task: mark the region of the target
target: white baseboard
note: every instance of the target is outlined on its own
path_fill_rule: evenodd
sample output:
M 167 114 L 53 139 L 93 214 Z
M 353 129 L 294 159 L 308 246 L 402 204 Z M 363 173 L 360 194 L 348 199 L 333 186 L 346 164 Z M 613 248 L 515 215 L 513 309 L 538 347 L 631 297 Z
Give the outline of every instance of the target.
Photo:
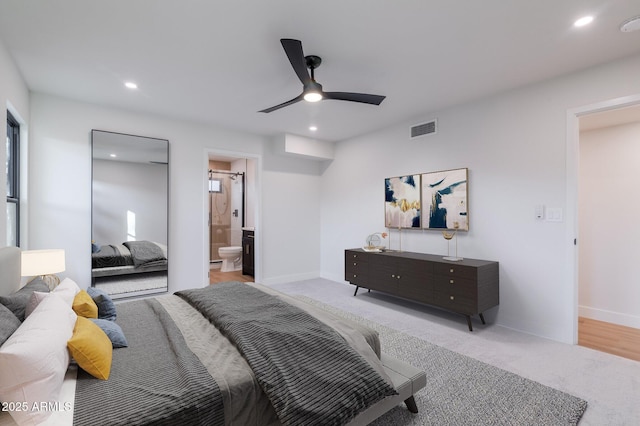
M 320 278 L 321 278 L 336 282 L 348 284 L 348 282 L 344 280 L 344 274 L 338 275 L 321 273 Z
M 297 274 L 287 275 L 283 275 L 275 277 L 263 278 L 261 283 L 267 285 L 280 284 L 292 282 L 296 281 L 300 281 L 318 278 L 320 277 L 320 272 L 311 272 L 309 273 Z
M 611 323 L 640 329 L 640 317 L 632 315 L 595 308 L 584 306 L 579 306 L 579 316 L 587 318 Z

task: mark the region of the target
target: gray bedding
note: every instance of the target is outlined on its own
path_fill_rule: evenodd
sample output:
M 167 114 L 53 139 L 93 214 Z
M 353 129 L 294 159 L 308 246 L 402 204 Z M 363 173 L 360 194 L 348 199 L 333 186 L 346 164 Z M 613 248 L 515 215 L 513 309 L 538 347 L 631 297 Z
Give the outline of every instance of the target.
M 128 241 L 123 243 L 126 247 L 130 250 L 134 265 L 137 267 L 145 267 L 166 264 L 167 260 L 161 247 L 154 243 L 149 241 Z
M 210 412 L 221 417 L 204 424 L 217 424 L 223 421 L 225 425 L 260 426 L 273 426 L 281 424 L 267 396 L 263 391 L 249 365 L 233 343 L 187 302 L 173 294 L 161 297 L 118 304 L 118 323 L 122 328 L 129 342 L 129 348 L 115 349 L 111 375 L 108 381 L 101 381 L 80 373 L 76 395 L 76 424 L 163 424 L 166 411 L 193 410 L 183 400 L 191 400 L 190 394 L 202 388 L 211 390 L 211 379 L 216 383 L 223 403 L 214 402 Z M 244 286 L 256 288 L 306 310 L 315 317 L 332 326 L 386 381 L 390 383 L 379 359 L 380 346 L 376 331 L 344 320 L 264 286 L 247 283 Z M 201 366 L 185 354 L 196 373 L 193 379 L 180 378 L 181 371 L 168 372 L 166 364 L 178 364 L 168 360 L 160 361 L 172 344 L 164 334 L 165 324 L 170 329 L 178 329 L 181 336 L 173 337 L 180 351 L 185 350 L 196 356 Z M 185 372 L 187 378 L 192 368 L 188 367 Z M 344 391 L 341 398 L 349 398 Z M 172 406 L 174 400 L 178 401 L 178 405 Z M 157 319 L 158 313 L 164 320 Z M 181 420 L 174 424 L 183 424 Z
M 395 390 L 376 369 L 345 341 L 343 337 L 333 329 L 302 310 L 266 293 L 241 283 L 226 283 L 199 289 L 175 293 L 197 309 L 237 346 L 251 367 L 258 383 L 269 399 L 282 424 L 310 424 L 337 425 L 346 423 L 368 407 L 388 396 L 397 394 Z
M 134 265 L 130 251 L 123 245 L 118 246 L 112 245 L 103 245 L 98 252 L 92 254 L 92 268 L 102 268 Z
M 130 347 L 114 349 L 110 379 L 104 381 L 96 379 L 79 369 L 76 388 L 74 422 L 75 426 L 92 425 L 223 425 L 223 402 L 220 389 L 196 355 L 189 349 L 180 331 L 164 308 L 156 300 L 148 299 L 118 305 L 118 322 L 127 337 Z

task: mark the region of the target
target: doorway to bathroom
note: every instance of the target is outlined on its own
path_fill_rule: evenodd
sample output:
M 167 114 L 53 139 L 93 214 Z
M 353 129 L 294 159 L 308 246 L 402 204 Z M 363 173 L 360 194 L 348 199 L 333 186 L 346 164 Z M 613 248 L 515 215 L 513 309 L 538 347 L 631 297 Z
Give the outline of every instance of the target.
M 237 158 L 210 154 L 208 162 L 208 225 L 209 257 L 209 283 L 229 281 L 253 281 L 253 250 L 245 249 L 246 242 L 249 235 L 253 238 L 254 232 L 254 215 L 255 204 L 253 200 L 255 192 L 255 161 L 247 158 Z
M 242 229 L 244 225 L 244 182 L 245 176 L 243 172 L 234 172 L 216 169 L 209 169 L 209 224 L 210 246 L 210 263 L 222 262 L 226 252 L 230 252 L 233 247 L 241 248 Z

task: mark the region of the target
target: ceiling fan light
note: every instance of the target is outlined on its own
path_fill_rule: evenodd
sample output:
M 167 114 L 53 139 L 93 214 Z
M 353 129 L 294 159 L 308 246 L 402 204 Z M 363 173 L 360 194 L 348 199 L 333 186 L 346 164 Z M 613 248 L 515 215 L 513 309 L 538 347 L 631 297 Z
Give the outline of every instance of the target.
M 312 102 L 317 102 L 321 100 L 322 100 L 322 94 L 318 92 L 314 91 L 311 91 L 306 93 L 305 92 L 304 97 L 305 101 Z

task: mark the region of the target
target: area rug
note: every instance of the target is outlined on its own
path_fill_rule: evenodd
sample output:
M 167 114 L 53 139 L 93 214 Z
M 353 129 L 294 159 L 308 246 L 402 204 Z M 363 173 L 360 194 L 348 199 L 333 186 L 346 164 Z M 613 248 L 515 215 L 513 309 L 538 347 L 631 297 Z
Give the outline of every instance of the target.
M 383 352 L 424 370 L 427 378 L 427 386 L 414 396 L 420 413 L 412 414 L 401 404 L 371 424 L 377 426 L 422 425 L 454 426 L 473 425 L 519 425 L 544 426 L 577 425 L 587 407 L 587 402 L 576 397 L 466 356 L 338 309 L 301 295 L 293 296 L 339 316 L 362 323 L 378 331 Z
M 167 289 L 167 278 L 166 273 L 152 273 L 136 275 L 130 275 L 125 278 L 119 276 L 102 278 L 100 282 L 96 283 L 95 287 L 103 290 L 112 297 L 119 295 L 125 295 L 131 293 L 156 290 L 161 291 Z

